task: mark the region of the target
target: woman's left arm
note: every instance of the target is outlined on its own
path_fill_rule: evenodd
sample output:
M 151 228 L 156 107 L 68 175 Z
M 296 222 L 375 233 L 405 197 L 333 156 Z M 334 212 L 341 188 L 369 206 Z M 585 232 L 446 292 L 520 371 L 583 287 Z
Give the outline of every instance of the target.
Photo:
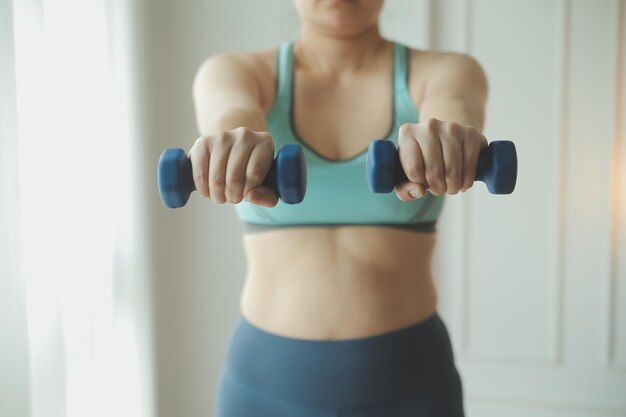
M 487 81 L 484 73 L 477 61 L 467 55 L 446 53 L 433 58 L 425 70 L 424 91 L 419 108 L 420 118 L 419 122 L 414 124 L 406 124 L 400 127 L 398 138 L 400 163 L 410 181 L 396 186 L 396 193 L 401 200 L 407 201 L 424 196 L 427 190 L 435 195 L 456 194 L 460 191 L 464 192 L 472 186 L 476 173 L 476 167 L 480 150 L 487 145 L 487 140 L 482 134 L 487 96 Z

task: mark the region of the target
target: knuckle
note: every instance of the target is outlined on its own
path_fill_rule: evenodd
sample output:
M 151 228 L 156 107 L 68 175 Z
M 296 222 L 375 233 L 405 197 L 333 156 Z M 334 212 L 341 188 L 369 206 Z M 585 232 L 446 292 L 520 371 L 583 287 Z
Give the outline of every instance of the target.
M 197 170 L 199 166 L 199 162 L 197 162 L 201 159 L 202 153 L 196 146 L 197 145 L 193 145 L 190 149 L 187 154 L 187 158 L 188 158 L 192 165 L 192 170 L 195 171 Z
M 206 144 L 209 140 L 210 138 L 206 136 L 199 136 L 195 141 L 192 147 L 192 151 L 194 149 L 200 148 L 204 148 Z
M 414 140 L 412 136 L 409 134 L 404 134 L 400 132 L 400 129 L 398 132 L 398 149 L 401 154 L 408 142 Z
M 190 148 L 190 149 L 188 153 L 188 159 L 191 161 L 192 165 L 192 169 L 195 171 L 198 164 L 198 160 L 200 156 L 200 152 L 195 144 Z
M 439 127 L 439 120 L 438 120 L 434 118 L 428 118 L 425 122 L 425 127 L 428 132 L 435 133 L 438 131 Z
M 405 123 L 400 126 L 400 127 L 398 131 L 399 135 L 406 138 L 411 137 L 413 128 L 413 124 L 409 123 Z
M 213 177 L 211 183 L 212 188 L 224 188 L 225 184 L 225 179 L 224 177 L 220 175 L 217 175 Z
M 455 122 L 449 122 L 446 127 L 446 131 L 451 137 L 456 138 L 462 136 L 463 132 L 463 129 L 461 125 Z
M 264 179 L 264 173 L 261 169 L 261 168 L 257 166 L 252 166 L 248 171 L 248 178 L 249 178 L 251 182 L 257 183 L 261 183 Z
M 273 156 L 274 148 L 274 142 L 272 137 L 271 134 L 265 132 L 257 136 L 258 137 L 257 146 L 260 146 L 267 149 L 269 153 Z
M 242 138 L 242 140 L 246 143 L 251 145 L 254 146 L 258 144 L 267 142 L 267 139 L 265 139 L 265 135 L 261 133 L 257 132 L 252 132 L 245 134 Z
M 231 137 L 225 132 L 218 132 L 214 134 L 214 136 L 212 142 L 214 146 L 227 146 L 231 141 Z
M 210 191 L 210 197 L 215 203 L 220 204 L 224 204 L 226 201 L 224 190 L 221 190 L 213 188 Z
M 442 170 L 438 167 L 432 167 L 426 170 L 426 180 L 428 181 L 429 185 L 432 184 L 437 184 L 443 181 L 443 175 Z
M 446 183 L 453 186 L 457 186 L 461 184 L 462 182 L 462 178 L 459 172 L 455 169 L 452 169 L 447 172 L 446 177 Z
M 237 189 L 243 187 L 244 183 L 244 180 L 241 175 L 237 173 L 233 173 L 228 176 L 227 181 L 228 185 L 231 190 L 233 189 Z
M 206 172 L 201 171 L 197 170 L 192 173 L 194 184 L 199 194 L 203 196 L 207 197 L 209 196 L 206 178 Z
M 270 133 L 268 132 L 258 132 L 258 136 L 261 142 L 273 143 L 272 137 Z
M 479 131 L 478 129 L 477 129 L 473 126 L 466 126 L 467 136 L 470 137 L 480 138 L 482 135 Z
M 482 136 L 480 132 L 476 129 L 472 127 L 469 127 L 467 131 L 465 136 L 465 140 L 468 144 L 473 145 L 479 144 L 482 140 Z
M 200 173 L 194 173 L 193 178 L 194 178 L 194 182 L 198 193 L 204 197 L 209 197 L 210 195 L 208 188 L 206 185 L 206 182 L 204 178 L 204 174 Z
M 418 181 L 422 174 L 420 168 L 417 164 L 408 162 L 410 163 L 405 164 L 404 168 L 403 168 L 407 177 L 413 182 Z
M 250 136 L 253 132 L 248 128 L 244 126 L 242 126 L 235 128 L 232 132 L 236 134 L 238 138 L 246 138 Z
M 264 132 L 256 132 L 248 130 L 247 132 L 237 137 L 236 141 L 243 145 L 250 151 L 256 147 L 265 147 L 273 143 L 269 134 Z
M 451 164 L 445 168 L 445 175 L 446 179 L 458 180 L 462 178 L 462 171 L 460 165 L 456 164 Z
M 239 193 L 232 195 L 228 198 L 228 202 L 232 204 L 238 204 L 243 200 L 243 196 Z
M 243 198 L 243 187 L 232 184 L 229 184 L 225 193 L 227 201 L 230 203 L 236 204 L 240 202 Z
M 205 180 L 206 176 L 206 172 L 200 169 L 197 169 L 193 171 L 193 178 L 196 185 L 201 184 L 206 181 Z

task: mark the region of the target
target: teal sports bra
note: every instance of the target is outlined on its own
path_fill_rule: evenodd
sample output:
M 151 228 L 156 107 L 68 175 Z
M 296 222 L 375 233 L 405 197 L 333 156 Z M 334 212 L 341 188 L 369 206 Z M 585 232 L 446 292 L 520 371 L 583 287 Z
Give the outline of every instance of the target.
M 303 202 L 293 205 L 286 205 L 280 199 L 274 208 L 266 208 L 244 201 L 234 206 L 239 217 L 244 223 L 244 231 L 250 232 L 289 227 L 354 225 L 371 225 L 393 227 L 419 232 L 434 232 L 437 218 L 441 211 L 444 198 L 427 193 L 423 198 L 407 202 L 400 201 L 394 193 L 378 194 L 370 192 L 366 181 L 365 168 L 367 149 L 352 158 L 344 160 L 331 160 L 319 154 L 298 138 L 293 123 L 293 104 L 294 65 L 293 42 L 285 42 L 279 47 L 277 67 L 277 94 L 272 107 L 266 118 L 268 131 L 274 139 L 276 152 L 284 144 L 298 144 L 302 147 L 307 167 L 307 190 Z M 408 48 L 394 42 L 393 101 L 393 123 L 385 139 L 393 141 L 397 145 L 398 129 L 403 123 L 418 123 L 418 113 L 411 99 L 407 84 L 407 60 Z

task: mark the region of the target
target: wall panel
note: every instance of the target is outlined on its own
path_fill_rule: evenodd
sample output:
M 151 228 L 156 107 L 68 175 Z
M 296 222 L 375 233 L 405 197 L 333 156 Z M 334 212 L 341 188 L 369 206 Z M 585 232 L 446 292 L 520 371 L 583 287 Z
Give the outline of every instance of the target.
M 517 144 L 520 166 L 517 190 L 509 197 L 491 196 L 481 183 L 463 196 L 449 198 L 443 215 L 436 265 L 441 304 L 454 346 L 465 389 L 468 416 L 626 416 L 626 229 L 626 157 L 625 132 L 625 1 L 556 0 L 552 1 L 476 0 L 442 0 L 432 9 L 435 20 L 433 43 L 436 49 L 471 53 L 481 63 L 489 79 L 490 91 L 485 134 L 489 140 L 510 139 Z

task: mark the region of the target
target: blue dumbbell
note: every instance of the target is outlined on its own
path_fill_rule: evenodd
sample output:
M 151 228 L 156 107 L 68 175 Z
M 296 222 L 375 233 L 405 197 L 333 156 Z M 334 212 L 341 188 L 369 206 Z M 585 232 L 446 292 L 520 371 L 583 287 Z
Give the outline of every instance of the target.
M 477 167 L 476 180 L 485 182 L 490 193 L 495 194 L 511 194 L 515 188 L 517 176 L 517 155 L 514 143 L 509 141 L 493 141 L 480 153 Z M 394 190 L 395 186 L 408 180 L 399 162 L 398 151 L 394 143 L 388 140 L 375 140 L 369 146 L 366 165 L 366 174 L 370 190 L 375 193 L 388 193 Z
M 306 164 L 302 150 L 299 145 L 292 144 L 282 146 L 279 150 L 270 170 L 263 183 L 277 191 L 280 198 L 285 204 L 296 204 L 302 201 L 306 192 Z M 161 200 L 167 208 L 178 208 L 184 206 L 195 189 L 192 173 L 192 165 L 184 150 L 179 148 L 167 148 L 161 155 L 158 165 L 158 186 Z

